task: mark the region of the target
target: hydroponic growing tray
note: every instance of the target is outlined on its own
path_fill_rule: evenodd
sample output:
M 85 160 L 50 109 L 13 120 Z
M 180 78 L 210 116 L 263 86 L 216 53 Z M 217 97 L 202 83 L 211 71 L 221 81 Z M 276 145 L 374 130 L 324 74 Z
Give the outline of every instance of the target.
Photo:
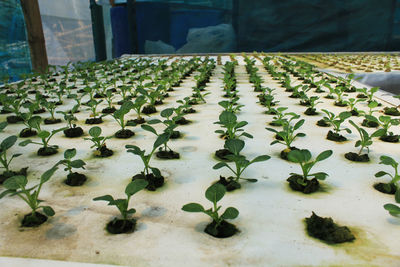
M 349 162 L 343 155 L 348 152 L 358 152 L 359 148 L 354 146 L 359 137 L 355 128 L 347 120 L 342 125 L 351 129 L 352 133 L 340 132 L 349 140 L 339 143 L 327 140 L 325 135 L 333 127 L 323 128 L 315 125 L 324 115 L 322 108 L 337 114 L 349 108 L 334 106 L 335 99 L 324 99 L 329 90 L 324 88 L 325 93 L 315 93 L 314 88 L 308 92 L 309 96 L 319 96 L 322 102 L 316 106 L 319 114 L 315 116 L 304 116 L 305 107 L 299 104 L 299 99 L 289 97 L 279 80 L 273 78 L 264 65 L 272 65 L 281 73 L 285 62 L 295 62 L 290 58 L 273 55 L 248 55 L 262 80 L 261 87 L 274 89 L 275 107 L 287 107 L 289 111 L 299 114 L 306 121 L 298 131 L 307 134 L 292 142 L 296 147 L 309 150 L 314 157 L 324 150 L 333 150 L 333 156 L 315 165 L 313 170 L 330 174 L 317 192 L 309 194 L 293 191 L 285 180 L 294 172 L 301 173 L 300 165 L 280 158 L 280 153 L 285 147 L 279 144 L 269 145 L 276 137 L 265 127 L 280 128 L 269 125 L 274 116 L 265 114 L 266 107 L 261 104 L 247 73 L 243 56 L 210 56 L 207 60 L 215 60 L 216 65 L 202 93 L 206 102 L 191 106 L 198 112 L 185 115 L 191 124 L 177 126 L 183 137 L 168 141 L 169 148 L 180 154 L 180 159 L 163 160 L 153 156 L 151 166 L 158 168 L 165 179 L 164 185 L 155 191 L 143 190 L 132 196 L 129 206 L 136 209 L 137 226 L 133 233 L 112 235 L 105 230 L 106 224 L 119 214 L 117 209 L 103 201 L 93 201 L 93 198 L 108 194 L 120 198 L 125 196 L 124 191 L 131 178 L 143 170 L 143 164 L 139 157 L 126 151 L 125 145 L 134 145 L 150 151 L 157 136 L 138 126 L 127 126 L 136 134 L 127 139 L 112 138 L 106 141 L 107 147 L 115 152 L 111 157 L 97 158 L 89 140 L 85 140 L 92 125 L 84 124 L 91 113 L 84 104 L 90 95 L 83 96 L 76 124 L 84 129 L 83 137 L 67 138 L 59 131 L 49 143 L 59 145 L 58 153 L 50 156 L 37 156 L 38 145 L 17 146 L 28 138 L 19 138 L 6 154 L 23 153 L 12 161 L 10 168 L 14 170 L 28 166 L 28 185 L 35 185 L 43 173 L 64 158 L 63 154 L 67 149 L 76 148 L 76 158 L 86 162 L 85 169 L 75 169 L 89 178 L 82 186 L 71 187 L 64 183 L 67 174 L 62 165 L 43 187 L 40 196 L 44 203 L 54 209 L 55 215 L 38 227 L 20 227 L 24 215 L 30 212 L 29 207 L 17 196 L 6 196 L 0 200 L 0 265 L 5 266 L 25 266 L 30 263 L 44 266 L 58 263 L 50 261 L 27 261 L 13 257 L 88 263 L 134 266 L 382 266 L 400 266 L 399 236 L 400 219 L 390 216 L 383 206 L 388 203 L 395 203 L 394 195 L 380 193 L 372 187 L 376 183 L 389 181 L 388 177 L 375 178 L 375 173 L 382 170 L 392 173 L 393 169 L 379 163 L 381 155 L 388 155 L 399 161 L 398 143 L 388 143 L 375 138 L 369 149 L 370 163 Z M 235 67 L 238 101 L 243 107 L 236 114 L 239 121 L 247 121 L 248 125 L 242 128 L 254 138 L 240 137 L 246 143 L 241 153 L 250 159 L 265 154 L 271 156 L 269 160 L 249 165 L 242 177 L 259 179 L 257 183 L 241 182 L 241 189 L 226 193 L 219 203 L 223 208 L 234 207 L 240 212 L 238 218 L 228 221 L 237 227 L 240 232 L 228 238 L 216 238 L 205 233 L 204 229 L 211 220 L 206 214 L 183 212 L 182 206 L 191 202 L 199 203 L 208 209 L 212 204 L 204 196 L 206 189 L 221 176 L 231 176 L 228 168 L 212 169 L 218 161 L 214 151 L 224 148 L 224 140 L 214 131 L 223 129 L 217 122 L 223 109 L 217 102 L 229 99 L 224 97 L 224 63 L 234 60 L 239 64 Z M 156 65 L 164 60 L 165 76 L 172 75 L 168 71 L 173 61 L 180 65 L 194 56 L 148 57 L 128 57 L 122 58 L 109 68 L 101 65 L 86 75 L 86 85 L 82 75 L 72 82 L 67 80 L 66 87 L 77 85 L 71 92 L 80 95 L 79 90 L 87 86 L 100 90 L 95 85 L 96 80 L 109 89 L 123 84 L 121 77 L 126 77 L 125 84 L 134 90 L 140 82 L 135 78 L 148 73 L 147 83 L 160 68 Z M 337 224 L 347 226 L 355 236 L 355 241 L 339 244 L 329 244 L 307 234 L 305 221 L 313 212 L 323 217 L 331 217 Z M 181 105 L 175 101 L 191 96 L 201 69 L 198 65 L 156 108 L 158 112 L 144 117 L 147 121 L 161 118 L 160 111 Z M 99 126 L 104 136 L 113 136 L 120 127 L 109 114 Z M 373 98 L 384 106 L 377 108 L 381 116 L 383 107 L 395 107 L 398 101 L 383 92 L 377 92 Z M 8 125 L 0 135 L 2 140 L 11 135 L 17 135 L 26 125 L 19 123 Z M 55 77 L 56 85 L 49 79 L 46 94 L 56 97 L 49 88 L 57 89 L 65 74 L 60 73 Z M 63 103 L 56 110 L 67 111 L 75 105 L 75 100 L 62 96 Z M 42 125 L 43 129 L 50 130 L 65 127 L 66 121 L 52 125 Z M 150 63 L 140 72 L 135 71 L 142 60 Z M 152 90 L 162 83 L 157 79 L 154 84 L 145 86 L 145 90 Z M 289 74 L 293 86 L 305 82 Z M 30 90 L 41 81 L 41 77 L 23 88 Z M 162 124 L 152 124 L 159 134 L 166 128 Z M 138 115 L 132 110 L 126 115 L 127 119 L 135 119 Z M 367 103 L 361 102 L 356 105 L 361 110 L 368 110 Z M 363 120 L 361 116 L 350 118 L 359 126 Z M 116 95 L 113 104 L 118 109 L 121 95 Z M 344 99 L 355 98 L 358 92 L 347 94 Z M 367 87 L 353 81 L 350 85 L 358 88 Z M 98 107 L 99 112 L 107 106 L 104 100 Z M 397 125 L 389 129 L 396 134 L 400 133 Z M 0 121 L 5 121 L 8 114 L 0 115 Z M 315 79 L 333 78 L 324 74 Z M 43 92 L 45 85 L 40 85 L 36 88 Z M 370 134 L 376 129 L 364 128 Z M 50 117 L 49 113 L 42 113 L 43 118 Z M 57 118 L 63 118 L 61 114 L 56 113 Z M 130 76 L 134 83 L 128 84 Z M 39 137 L 30 137 L 38 142 Z M 69 77 L 76 74 L 71 70 Z M 6 189 L 0 186 L 0 193 Z

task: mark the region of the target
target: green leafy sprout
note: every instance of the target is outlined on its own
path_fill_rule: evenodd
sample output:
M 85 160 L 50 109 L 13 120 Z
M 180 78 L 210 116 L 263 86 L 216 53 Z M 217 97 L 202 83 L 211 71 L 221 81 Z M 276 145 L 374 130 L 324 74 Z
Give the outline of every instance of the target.
M 257 179 L 243 178 L 241 176 L 245 169 L 254 163 L 259 162 L 265 161 L 270 159 L 270 156 L 266 155 L 261 155 L 257 157 L 250 161 L 244 156 L 239 154 L 245 146 L 245 141 L 238 139 L 227 139 L 225 142 L 225 148 L 229 150 L 233 154 L 226 155 L 226 158 L 234 163 L 235 167 L 231 167 L 228 163 L 224 162 L 220 162 L 214 165 L 212 169 L 219 169 L 225 167 L 232 171 L 234 175 L 234 181 L 239 183 L 239 179 L 246 180 L 250 182 L 257 182 Z
M 54 216 L 55 212 L 50 206 L 44 206 L 40 204 L 44 201 L 39 199 L 39 195 L 42 188 L 43 184 L 50 180 L 52 176 L 57 169 L 58 168 L 54 167 L 44 172 L 41 176 L 39 183 L 34 186 L 27 188 L 28 181 L 26 176 L 19 175 L 8 178 L 2 185 L 7 189 L 0 194 L 0 199 L 8 195 L 12 196 L 16 195 L 28 204 L 32 211 L 32 216 L 34 216 L 38 209 L 42 209 L 44 213 L 48 216 Z
M 293 150 L 288 153 L 288 157 L 289 161 L 299 164 L 302 170 L 302 174 L 290 173 L 290 175 L 297 175 L 302 176 L 302 179 L 298 179 L 297 182 L 302 185 L 307 185 L 307 181 L 310 176 L 319 180 L 323 180 L 329 175 L 324 172 L 310 173 L 311 169 L 313 168 L 316 163 L 324 160 L 328 158 L 333 154 L 332 150 L 327 150 L 320 153 L 315 159 L 316 160 L 311 160 L 312 155 L 311 155 L 310 151 L 306 149 L 300 150 Z
M 95 201 L 107 201 L 109 206 L 116 206 L 118 209 L 124 221 L 128 220 L 128 217 L 135 213 L 136 211 L 134 208 L 128 209 L 130 200 L 133 195 L 142 190 L 148 185 L 148 182 L 143 179 L 136 179 L 128 184 L 125 189 L 125 192 L 126 198 L 120 199 L 115 199 L 110 195 L 105 195 L 92 199 Z
M 225 220 L 230 219 L 235 219 L 239 215 L 239 211 L 233 207 L 229 207 L 219 216 L 219 212 L 221 208 L 217 203 L 225 196 L 226 190 L 224 186 L 217 183 L 212 185 L 207 189 L 205 193 L 205 197 L 213 204 L 211 208 L 206 210 L 201 204 L 195 203 L 190 203 L 183 206 L 181 210 L 188 212 L 200 212 L 204 213 L 212 218 L 213 222 L 215 222 L 214 229 L 212 234 L 216 235 L 218 226 Z

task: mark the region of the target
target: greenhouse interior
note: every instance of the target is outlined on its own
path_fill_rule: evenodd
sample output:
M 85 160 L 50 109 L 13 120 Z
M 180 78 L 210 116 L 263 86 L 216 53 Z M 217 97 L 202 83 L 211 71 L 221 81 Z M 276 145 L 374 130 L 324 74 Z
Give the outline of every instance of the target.
M 400 0 L 350 0 L 344 1 L 300 0 L 285 1 L 203 0 L 1 0 L 0 5 L 0 256 L 0 267 L 60 266 L 311 266 L 400 266 L 400 53 Z

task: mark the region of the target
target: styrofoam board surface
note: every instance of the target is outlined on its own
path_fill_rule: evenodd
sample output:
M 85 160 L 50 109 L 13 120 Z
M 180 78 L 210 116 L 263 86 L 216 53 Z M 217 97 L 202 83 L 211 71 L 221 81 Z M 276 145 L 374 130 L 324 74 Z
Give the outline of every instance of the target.
M 399 266 L 400 256 L 396 234 L 399 230 L 400 222 L 390 217 L 383 207 L 385 203 L 393 202 L 393 197 L 375 191 L 372 186 L 377 180 L 373 174 L 380 170 L 392 171 L 378 163 L 380 154 L 391 155 L 398 159 L 397 145 L 375 142 L 371 148 L 371 163 L 352 163 L 343 158 L 343 153 L 356 150 L 353 145 L 358 137 L 355 133 L 346 135 L 351 140 L 341 145 L 324 139 L 328 128 L 318 128 L 314 123 L 323 116 L 305 117 L 307 123 L 300 129 L 308 135 L 295 141 L 294 146 L 309 149 L 314 155 L 326 149 L 332 149 L 334 153 L 332 157 L 316 166 L 315 171 L 325 171 L 330 175 L 324 183 L 327 193 L 317 193 L 308 196 L 290 191 L 285 180 L 291 172 L 300 172 L 299 166 L 279 159 L 279 152 L 284 148 L 280 145 L 270 146 L 274 134 L 264 129 L 272 116 L 263 114 L 264 108 L 257 104 L 257 93 L 253 92 L 243 65 L 236 68 L 241 104 L 246 105 L 238 115 L 239 119 L 249 121 L 246 131 L 254 135 L 254 139 L 247 139 L 243 154 L 251 158 L 261 154 L 268 154 L 273 157 L 268 161 L 250 166 L 243 175 L 260 179 L 256 184 L 244 184 L 242 190 L 227 194 L 221 202 L 223 207 L 234 206 L 240 211 L 239 217 L 232 221 L 240 230 L 239 234 L 227 239 L 215 239 L 202 232 L 209 220 L 206 215 L 186 213 L 180 210 L 183 205 L 190 202 L 199 202 L 207 207 L 211 205 L 204 197 L 205 189 L 221 175 L 230 175 L 226 169 L 213 170 L 215 150 L 222 148 L 223 142 L 213 131 L 220 128 L 215 124 L 222 109 L 216 104 L 222 99 L 222 66 L 217 66 L 207 90 L 212 93 L 207 98 L 207 104 L 194 106 L 198 113 L 186 115 L 194 123 L 177 128 L 186 134 L 182 140 L 172 141 L 170 147 L 181 154 L 182 160 L 166 161 L 153 159 L 152 164 L 160 169 L 167 180 L 166 185 L 156 192 L 141 192 L 131 198 L 131 206 L 137 209 L 138 230 L 130 235 L 109 235 L 104 231 L 105 224 L 118 213 L 115 207 L 107 206 L 105 202 L 93 202 L 92 198 L 105 194 L 123 197 L 123 190 L 131 177 L 143 168 L 138 157 L 126 152 L 124 148 L 125 144 L 135 144 L 148 149 L 155 137 L 135 126 L 136 137 L 126 140 L 111 139 L 106 144 L 117 153 L 109 159 L 96 159 L 91 156 L 90 143 L 81 139 L 73 140 L 58 135 L 52 140 L 62 148 L 57 155 L 40 159 L 34 155 L 38 146 L 13 147 L 12 152 L 26 151 L 28 154 L 16 159 L 12 166 L 30 166 L 29 179 L 34 182 L 40 174 L 61 159 L 64 149 L 75 147 L 78 151 L 77 157 L 86 161 L 89 181 L 82 188 L 71 188 L 62 183 L 66 173 L 59 169 L 50 182 L 44 185 L 41 197 L 56 210 L 56 216 L 36 229 L 19 229 L 20 220 L 29 210 L 21 200 L 8 197 L 0 200 L 3 208 L 0 217 L 0 255 L 16 257 L 43 258 L 70 261 L 137 266 L 217 266 L 228 265 L 237 266 L 362 265 Z M 303 219 L 310 216 L 313 210 L 320 216 L 329 216 L 339 223 L 350 227 L 357 239 L 354 243 L 330 246 L 307 236 Z M 190 78 L 168 98 L 165 107 L 176 105 L 175 101 L 191 94 L 193 82 Z M 287 98 L 289 94 L 277 89 L 277 98 L 282 106 L 289 106 L 290 111 L 303 112 L 305 108 L 297 104 L 298 100 Z M 100 125 L 106 135 L 112 135 L 117 129 L 117 124 L 108 116 L 106 122 Z M 323 100 L 327 103 L 316 107 L 326 108 L 336 113 L 344 109 L 333 106 L 333 100 Z M 22 129 L 22 125 L 7 127 L 3 137 Z M 265 77 L 265 86 L 280 88 L 275 81 Z M 77 114 L 81 121 L 89 115 L 86 111 Z M 259 67 L 259 73 L 268 78 L 266 71 Z M 91 126 L 82 125 L 86 133 Z

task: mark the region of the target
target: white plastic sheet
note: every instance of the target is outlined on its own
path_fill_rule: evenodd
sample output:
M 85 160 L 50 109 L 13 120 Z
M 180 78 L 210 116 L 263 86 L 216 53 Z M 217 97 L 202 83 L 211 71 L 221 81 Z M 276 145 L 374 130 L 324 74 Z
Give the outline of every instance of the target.
M 49 64 L 56 65 L 64 65 L 70 62 L 94 60 L 95 55 L 93 39 L 91 18 L 89 4 L 89 0 L 39 0 L 39 4 L 43 27 Z

